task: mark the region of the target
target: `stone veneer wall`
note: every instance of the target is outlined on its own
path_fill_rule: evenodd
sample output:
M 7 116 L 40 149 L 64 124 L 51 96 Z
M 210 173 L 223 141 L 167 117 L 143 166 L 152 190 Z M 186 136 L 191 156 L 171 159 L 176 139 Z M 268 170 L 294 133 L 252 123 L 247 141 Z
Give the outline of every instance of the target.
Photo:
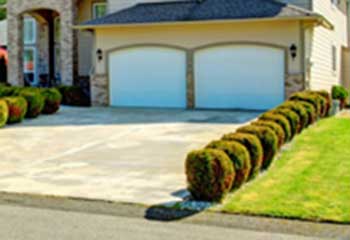
M 22 19 L 24 13 L 41 9 L 46 9 L 55 11 L 60 14 L 61 20 L 61 68 L 62 84 L 68 85 L 72 85 L 75 77 L 77 76 L 77 39 L 76 34 L 72 27 L 75 23 L 77 12 L 77 7 L 76 0 L 8 0 L 7 6 L 8 34 L 8 47 L 9 55 L 8 78 L 8 82 L 13 85 L 23 85 L 23 36 L 22 29 L 23 23 Z

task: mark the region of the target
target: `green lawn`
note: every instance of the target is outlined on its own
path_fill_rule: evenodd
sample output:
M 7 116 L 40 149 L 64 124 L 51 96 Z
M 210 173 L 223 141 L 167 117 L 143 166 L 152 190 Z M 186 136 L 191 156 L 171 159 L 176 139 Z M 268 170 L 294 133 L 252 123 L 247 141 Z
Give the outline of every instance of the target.
M 350 118 L 330 118 L 321 121 L 307 130 L 297 137 L 288 150 L 285 150 L 279 158 L 275 160 L 274 165 L 263 175 L 239 191 L 229 196 L 219 210 L 232 213 L 240 213 L 289 218 L 294 218 L 310 220 L 350 223 Z

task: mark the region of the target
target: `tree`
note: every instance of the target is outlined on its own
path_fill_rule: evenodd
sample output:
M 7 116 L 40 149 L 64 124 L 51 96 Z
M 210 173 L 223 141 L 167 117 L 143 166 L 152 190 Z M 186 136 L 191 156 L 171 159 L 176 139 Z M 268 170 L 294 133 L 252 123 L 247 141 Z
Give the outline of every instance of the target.
M 6 10 L 4 9 L 0 9 L 0 20 L 2 20 L 6 18 Z M 6 0 L 0 0 L 0 5 L 2 5 L 6 4 Z

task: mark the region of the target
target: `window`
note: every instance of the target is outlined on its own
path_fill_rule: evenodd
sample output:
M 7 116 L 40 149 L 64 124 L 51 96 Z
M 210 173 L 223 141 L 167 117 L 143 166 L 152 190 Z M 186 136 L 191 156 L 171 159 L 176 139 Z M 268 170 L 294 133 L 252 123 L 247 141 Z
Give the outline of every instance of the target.
M 23 24 L 23 34 L 24 44 L 35 44 L 36 40 L 36 23 L 35 19 L 31 18 L 25 18 Z
M 107 3 L 103 2 L 98 2 L 100 3 L 94 3 L 93 6 L 93 17 L 94 19 L 102 17 L 106 15 L 107 13 Z
M 24 48 L 23 61 L 23 69 L 26 83 L 31 85 L 36 84 L 36 79 L 37 81 L 36 74 L 36 48 L 34 47 L 26 47 Z
M 331 0 L 332 4 L 336 6 L 338 6 L 339 5 L 341 0 Z
M 332 69 L 334 72 L 337 71 L 337 50 L 336 46 L 332 46 Z

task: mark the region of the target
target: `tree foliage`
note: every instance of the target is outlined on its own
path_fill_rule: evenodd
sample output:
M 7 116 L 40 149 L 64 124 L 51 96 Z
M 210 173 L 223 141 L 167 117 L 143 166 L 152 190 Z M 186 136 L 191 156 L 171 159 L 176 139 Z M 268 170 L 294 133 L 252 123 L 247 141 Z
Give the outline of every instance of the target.
M 6 18 L 6 10 L 4 9 L 0 9 L 0 20 L 2 20 Z M 6 4 L 6 0 L 0 0 L 0 5 L 2 5 Z

